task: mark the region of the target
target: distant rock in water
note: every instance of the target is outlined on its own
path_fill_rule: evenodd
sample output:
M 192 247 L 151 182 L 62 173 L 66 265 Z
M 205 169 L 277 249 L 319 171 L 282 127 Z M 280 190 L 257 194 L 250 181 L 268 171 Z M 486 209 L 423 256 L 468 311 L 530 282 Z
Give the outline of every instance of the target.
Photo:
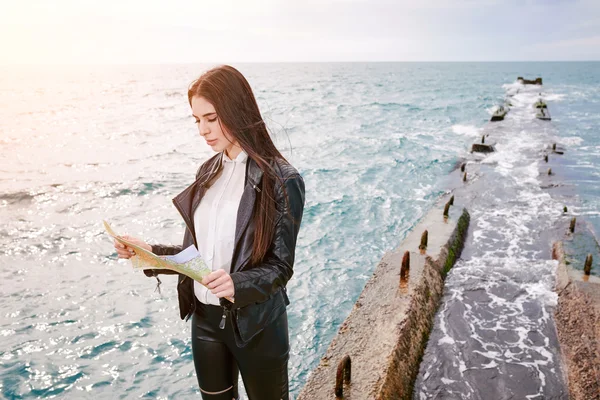
M 535 78 L 537 79 L 532 80 L 524 79 L 523 77 L 519 77 L 518 76 L 517 81 L 523 84 L 529 84 L 542 85 L 542 78 L 540 77 Z
M 471 153 L 472 152 L 476 152 L 487 153 L 494 152 L 495 150 L 492 144 L 484 144 L 476 143 L 472 145 Z
M 491 121 L 500 121 L 504 119 L 509 110 L 507 107 L 501 106 L 492 114 Z

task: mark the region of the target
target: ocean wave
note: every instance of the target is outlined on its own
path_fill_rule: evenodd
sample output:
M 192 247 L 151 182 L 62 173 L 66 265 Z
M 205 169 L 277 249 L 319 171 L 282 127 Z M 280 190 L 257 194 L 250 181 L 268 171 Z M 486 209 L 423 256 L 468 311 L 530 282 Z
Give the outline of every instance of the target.
M 559 143 L 568 146 L 577 146 L 584 142 L 584 139 L 580 137 L 576 136 L 572 136 L 570 137 L 563 137 L 559 138 Z
M 35 197 L 35 195 L 28 192 L 20 191 L 10 193 L 0 193 L 0 202 L 5 202 L 9 204 L 16 204 L 28 202 L 32 201 Z
M 183 97 L 184 95 L 184 93 L 177 91 L 169 91 L 164 93 L 165 97 Z
M 456 134 L 461 135 L 472 137 L 477 137 L 481 136 L 481 134 L 480 129 L 473 125 L 468 125 L 456 124 L 451 127 L 452 131 Z
M 566 97 L 566 95 L 564 94 L 554 93 L 544 94 L 543 98 L 548 101 L 557 102 L 564 100 Z

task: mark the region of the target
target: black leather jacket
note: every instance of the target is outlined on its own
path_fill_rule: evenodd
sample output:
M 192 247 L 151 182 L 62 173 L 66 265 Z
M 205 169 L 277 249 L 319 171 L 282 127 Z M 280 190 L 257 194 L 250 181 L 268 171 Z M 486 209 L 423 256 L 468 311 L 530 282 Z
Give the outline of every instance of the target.
M 224 318 L 231 317 L 237 345 L 242 348 L 257 334 L 284 312 L 289 302 L 285 287 L 292 275 L 296 242 L 302 218 L 305 199 L 305 189 L 303 179 L 295 168 L 282 160 L 272 163 L 274 169 L 284 182 L 289 202 L 288 210 L 281 186 L 277 181 L 275 188 L 277 207 L 276 225 L 272 243 L 262 263 L 255 265 L 249 264 L 254 239 L 255 227 L 252 215 L 263 172 L 249 156 L 246 163 L 246 172 L 245 185 L 238 210 L 231 273 L 235 291 L 235 304 L 220 298 L 220 303 L 224 310 Z M 173 202 L 183 218 L 187 228 L 184 234 L 182 245 L 152 245 L 152 252 L 158 255 L 173 255 L 193 244 L 198 247 L 195 232 L 193 214 L 206 190 L 206 184 L 222 167 L 222 151 L 201 165 L 197 173 L 195 182 L 173 198 Z M 180 312 L 180 317 L 187 321 L 195 310 L 195 298 L 192 279 L 180 273 L 177 286 Z M 169 270 L 156 269 L 144 271 L 147 276 L 174 273 Z

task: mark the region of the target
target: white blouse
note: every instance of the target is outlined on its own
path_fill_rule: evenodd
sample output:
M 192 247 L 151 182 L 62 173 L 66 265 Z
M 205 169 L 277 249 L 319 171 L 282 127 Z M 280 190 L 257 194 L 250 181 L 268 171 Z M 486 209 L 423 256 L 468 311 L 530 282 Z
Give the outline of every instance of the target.
M 222 156 L 223 171 L 219 177 L 205 193 L 194 213 L 194 223 L 198 245 L 198 250 L 205 260 L 208 267 L 213 271 L 220 269 L 230 272 L 234 246 L 237 213 L 244 186 L 246 168 L 247 154 L 242 150 L 233 161 L 223 152 Z M 220 305 L 219 298 L 213 294 L 205 287 L 194 280 L 194 292 L 199 301 L 206 304 Z

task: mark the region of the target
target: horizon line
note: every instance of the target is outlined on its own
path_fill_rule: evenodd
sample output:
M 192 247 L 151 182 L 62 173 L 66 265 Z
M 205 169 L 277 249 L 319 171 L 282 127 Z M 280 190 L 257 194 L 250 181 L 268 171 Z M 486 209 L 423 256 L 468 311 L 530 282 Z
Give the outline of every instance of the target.
M 91 63 L 0 63 L 0 67 L 11 67 L 30 66 L 41 67 L 45 66 L 49 67 L 62 66 L 139 66 L 162 65 L 184 65 L 207 64 L 333 64 L 352 63 L 356 64 L 379 63 L 573 63 L 600 62 L 600 59 L 591 59 L 589 60 L 376 60 L 316 61 L 217 61 L 193 61 L 171 62 L 153 62 L 109 63 L 105 62 Z

